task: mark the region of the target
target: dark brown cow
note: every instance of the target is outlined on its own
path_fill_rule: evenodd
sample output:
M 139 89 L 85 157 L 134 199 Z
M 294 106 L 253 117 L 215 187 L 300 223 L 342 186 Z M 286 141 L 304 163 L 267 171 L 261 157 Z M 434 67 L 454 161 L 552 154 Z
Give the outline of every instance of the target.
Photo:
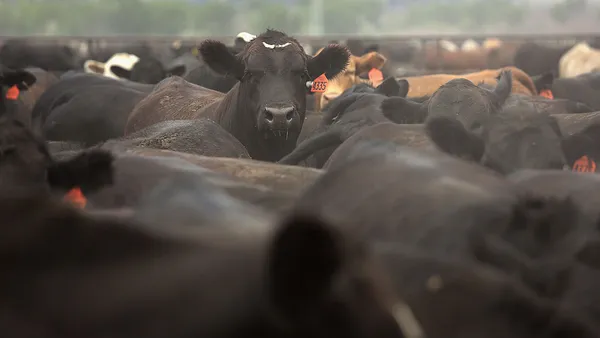
M 306 54 L 298 41 L 282 32 L 268 30 L 248 43 L 242 52 L 233 56 L 222 42 L 208 40 L 203 42 L 200 49 L 204 62 L 216 73 L 236 77 L 239 81 L 224 97 L 221 93 L 205 91 L 200 87 L 193 87 L 197 94 L 192 97 L 182 95 L 177 91 L 168 89 L 169 83 L 157 86 L 157 90 L 140 103 L 131 115 L 126 128 L 126 135 L 161 121 L 172 119 L 193 119 L 201 117 L 207 117 L 217 122 L 238 139 L 247 149 L 252 158 L 260 160 L 275 161 L 287 154 L 294 148 L 305 117 L 307 85 L 323 74 L 328 78 L 332 78 L 345 69 L 350 55 L 344 47 L 333 45 L 328 46 L 318 55 L 313 57 Z M 165 109 L 164 105 L 176 100 L 185 108 L 176 110 Z M 198 100 L 209 100 L 210 103 L 199 106 L 194 103 Z

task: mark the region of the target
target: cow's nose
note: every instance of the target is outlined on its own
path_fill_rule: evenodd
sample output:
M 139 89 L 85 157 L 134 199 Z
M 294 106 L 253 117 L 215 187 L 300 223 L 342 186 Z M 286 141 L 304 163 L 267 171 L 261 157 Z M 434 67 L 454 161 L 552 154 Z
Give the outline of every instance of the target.
M 296 110 L 294 106 L 290 105 L 284 106 L 269 106 L 265 107 L 264 118 L 267 124 L 275 128 L 288 128 L 292 123 Z

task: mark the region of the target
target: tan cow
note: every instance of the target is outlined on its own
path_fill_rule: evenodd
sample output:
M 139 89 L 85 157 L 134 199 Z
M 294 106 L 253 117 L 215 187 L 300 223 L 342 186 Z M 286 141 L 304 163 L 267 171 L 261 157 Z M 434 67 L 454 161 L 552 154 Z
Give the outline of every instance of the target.
M 446 74 L 438 74 L 404 78 L 409 82 L 409 88 L 408 97 L 419 97 L 432 95 L 435 91 L 450 80 L 460 78 L 465 78 L 476 84 L 484 83 L 492 85 L 497 85 L 497 77 L 503 69 L 510 69 L 512 72 L 512 92 L 527 95 L 537 95 L 537 91 L 531 77 L 521 70 L 515 67 L 507 67 L 498 69 L 489 69 L 477 72 L 460 75 Z
M 559 62 L 559 77 L 564 78 L 575 77 L 582 74 L 600 70 L 600 50 L 592 48 L 587 43 L 583 42 L 574 46 L 562 56 Z
M 366 82 L 370 83 L 371 81 L 360 78 L 359 76 L 368 74 L 373 68 L 380 69 L 383 67 L 387 60 L 384 56 L 376 52 L 372 52 L 359 56 L 351 55 L 346 70 L 334 78 L 329 80 L 328 84 L 324 92 L 314 94 L 315 100 L 315 111 L 321 111 L 324 106 L 347 89 L 359 83 Z M 372 82 L 372 86 L 377 86 L 381 83 L 383 79 Z M 322 49 L 315 54 L 318 55 Z

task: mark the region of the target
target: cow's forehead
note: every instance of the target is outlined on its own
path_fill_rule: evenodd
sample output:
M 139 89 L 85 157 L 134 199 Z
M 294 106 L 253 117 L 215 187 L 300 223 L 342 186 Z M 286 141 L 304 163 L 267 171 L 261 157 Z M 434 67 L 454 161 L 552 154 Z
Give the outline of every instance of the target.
M 251 52 L 246 56 L 246 64 L 247 68 L 252 69 L 280 70 L 284 69 L 291 70 L 304 69 L 306 66 L 307 56 L 299 46 L 294 42 L 288 42 L 280 43 L 280 41 L 275 42 L 272 44 L 262 41 L 252 41 L 256 45 L 251 48 Z

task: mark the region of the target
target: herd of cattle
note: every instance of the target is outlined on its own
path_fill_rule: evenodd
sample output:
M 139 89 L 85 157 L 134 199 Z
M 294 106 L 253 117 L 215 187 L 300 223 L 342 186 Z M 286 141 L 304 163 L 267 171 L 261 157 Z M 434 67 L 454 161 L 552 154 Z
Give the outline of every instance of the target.
M 273 29 L 257 36 L 242 32 L 232 46 L 210 39 L 196 46 L 177 43 L 162 51 L 137 45 L 97 48 L 83 57 L 70 47 L 8 40 L 0 48 L 0 215 L 0 336 L 15 338 L 176 338 L 199 337 L 222 338 L 557 338 L 600 337 L 600 240 L 600 179 L 595 174 L 600 156 L 600 52 L 591 41 L 563 47 L 495 41 L 464 43 L 462 49 L 448 43 L 432 49 L 394 51 L 386 46 L 364 46 L 358 51 L 349 44 L 331 44 L 308 53 L 296 39 Z M 481 69 L 463 74 L 400 74 L 392 64 L 410 56 L 430 64 L 455 65 L 455 69 Z

